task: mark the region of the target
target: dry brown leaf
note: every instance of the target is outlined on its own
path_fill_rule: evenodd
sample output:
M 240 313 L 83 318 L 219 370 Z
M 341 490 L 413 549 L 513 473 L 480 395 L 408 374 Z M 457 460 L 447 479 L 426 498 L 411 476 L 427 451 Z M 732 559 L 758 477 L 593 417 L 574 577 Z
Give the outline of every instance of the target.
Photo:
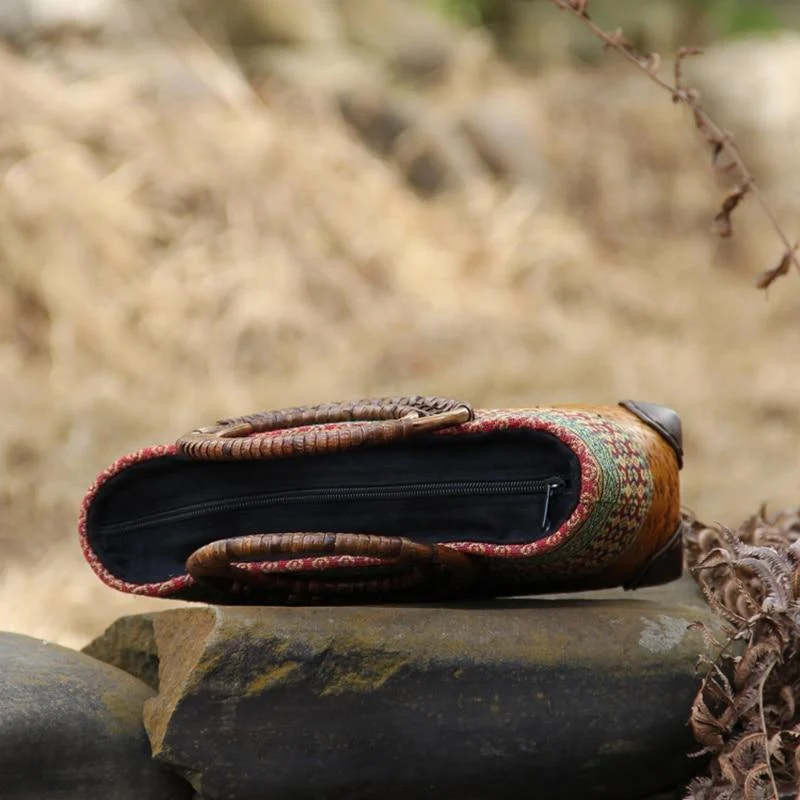
M 766 289 L 779 277 L 786 275 L 790 268 L 794 252 L 797 250 L 798 245 L 796 244 L 793 249 L 785 252 L 776 266 L 760 273 L 756 279 L 756 286 L 761 289 Z
M 733 232 L 731 215 L 745 196 L 750 191 L 752 183 L 746 182 L 739 185 L 730 190 L 723 200 L 720 210 L 714 219 L 718 235 L 724 238 L 730 237 Z
M 653 75 L 659 72 L 662 66 L 663 61 L 661 55 L 656 52 L 651 52 L 646 59 L 644 65 L 648 72 Z
M 702 697 L 698 694 L 691 710 L 690 723 L 696 738 L 699 743 L 709 748 L 714 752 L 719 752 L 722 748 L 724 743 L 723 736 L 727 731 L 726 727 L 720 723 L 716 716 L 711 712 Z

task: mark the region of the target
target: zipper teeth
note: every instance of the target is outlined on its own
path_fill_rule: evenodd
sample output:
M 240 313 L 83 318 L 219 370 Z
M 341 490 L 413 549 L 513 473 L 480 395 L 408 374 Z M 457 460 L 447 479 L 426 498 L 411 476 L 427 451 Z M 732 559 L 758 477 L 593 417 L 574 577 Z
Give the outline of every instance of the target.
M 500 481 L 467 481 L 421 484 L 399 484 L 387 486 L 307 489 L 200 502 L 186 507 L 155 514 L 137 521 L 109 523 L 101 526 L 103 533 L 107 534 L 131 532 L 166 523 L 179 522 L 210 514 L 287 504 L 305 504 L 315 502 L 338 502 L 352 500 L 372 500 L 411 499 L 441 497 L 456 497 L 474 495 L 508 495 L 541 492 L 554 492 L 564 487 L 563 478 L 552 477 L 545 479 L 524 479 Z

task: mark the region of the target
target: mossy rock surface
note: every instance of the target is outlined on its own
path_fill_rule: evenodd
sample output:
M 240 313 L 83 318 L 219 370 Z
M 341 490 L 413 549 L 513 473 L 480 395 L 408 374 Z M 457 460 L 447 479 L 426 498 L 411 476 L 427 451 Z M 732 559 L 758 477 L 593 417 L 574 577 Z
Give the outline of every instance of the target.
M 687 755 L 697 748 L 686 721 L 699 682 L 698 655 L 708 653 L 701 635 L 687 626 L 700 620 L 715 628 L 715 620 L 692 581 L 684 579 L 668 586 L 629 593 L 618 591 L 451 606 L 297 607 L 202 607 L 170 610 L 151 616 L 160 663 L 160 694 L 146 701 L 144 719 L 155 757 L 185 773 L 206 800 L 272 798 L 419 798 L 452 797 L 469 800 L 527 797 L 535 785 L 538 800 L 565 797 L 639 799 L 681 787 L 703 764 Z M 116 634 L 123 642 L 125 625 L 137 625 L 130 617 Z
M 0 632 L 0 796 L 5 800 L 181 800 L 191 797 L 191 786 L 152 759 L 150 747 L 142 722 L 143 703 L 154 694 L 151 689 L 127 673 L 75 651 L 23 635 Z
M 82 652 L 103 662 L 119 668 L 140 680 L 154 691 L 158 691 L 158 676 L 159 662 L 153 627 L 153 614 L 142 614 L 123 617 L 117 620 L 99 636 L 83 648 Z

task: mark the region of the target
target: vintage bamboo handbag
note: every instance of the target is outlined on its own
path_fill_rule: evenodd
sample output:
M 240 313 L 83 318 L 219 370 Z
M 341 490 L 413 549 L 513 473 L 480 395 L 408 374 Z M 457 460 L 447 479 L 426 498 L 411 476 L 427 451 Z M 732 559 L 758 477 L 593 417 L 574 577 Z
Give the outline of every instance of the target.
M 293 408 L 224 420 L 181 437 L 174 443 L 145 449 L 122 458 L 99 476 L 85 497 L 78 524 L 83 553 L 100 580 L 122 592 L 216 603 L 319 603 L 447 600 L 573 591 L 620 586 L 632 589 L 666 583 L 682 575 L 682 551 L 679 474 L 682 464 L 681 422 L 675 411 L 649 403 L 626 401 L 614 406 L 567 405 L 521 409 L 474 410 L 468 403 L 448 399 L 411 396 Z

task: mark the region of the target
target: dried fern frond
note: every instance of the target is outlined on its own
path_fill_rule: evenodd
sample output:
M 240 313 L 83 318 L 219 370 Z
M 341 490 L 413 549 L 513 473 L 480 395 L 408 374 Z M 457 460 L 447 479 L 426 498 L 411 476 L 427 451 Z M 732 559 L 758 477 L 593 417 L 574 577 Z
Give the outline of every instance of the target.
M 709 665 L 691 710 L 690 725 L 703 751 L 713 753 L 706 774 L 688 785 L 686 800 L 778 800 L 783 797 L 800 798 L 800 709 L 797 702 L 800 686 L 800 507 L 783 510 L 770 518 L 763 507 L 735 531 L 719 526 L 704 526 L 689 512 L 684 513 L 686 566 L 697 581 L 712 609 L 726 622 L 729 640 L 720 647 L 717 660 Z M 743 640 L 745 650 L 736 656 L 727 652 L 732 641 Z

